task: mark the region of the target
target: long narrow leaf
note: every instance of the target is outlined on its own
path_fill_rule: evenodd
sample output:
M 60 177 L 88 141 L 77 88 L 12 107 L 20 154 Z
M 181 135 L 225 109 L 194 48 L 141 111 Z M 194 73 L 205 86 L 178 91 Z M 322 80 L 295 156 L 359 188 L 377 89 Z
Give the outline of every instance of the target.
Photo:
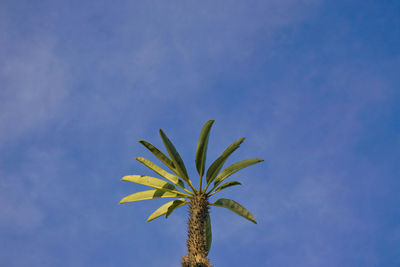
M 244 140 L 246 138 L 240 138 L 229 146 L 221 155 L 221 156 L 214 161 L 211 165 L 207 171 L 206 179 L 208 184 L 212 182 L 215 178 L 223 166 L 223 165 L 227 159 L 240 145 Z
M 212 194 L 214 194 L 226 188 L 237 185 L 241 185 L 241 183 L 236 181 L 230 181 L 218 187 Z
M 163 177 L 170 181 L 176 185 L 181 186 L 179 187 L 184 188 L 184 183 L 175 175 L 169 173 L 152 162 L 142 157 L 137 157 L 136 160 L 140 162 L 157 173 L 158 174 Z
M 189 180 L 187 172 L 184 164 L 182 159 L 174 146 L 170 140 L 162 130 L 160 128 L 159 132 L 165 146 L 171 158 L 176 169 L 180 175 L 185 181 L 189 183 Z
M 206 242 L 206 254 L 207 256 L 209 252 L 211 247 L 212 241 L 212 235 L 211 222 L 209 213 L 207 213 L 207 215 L 205 223 L 204 230 Z
M 121 198 L 120 204 L 130 202 L 160 198 L 172 198 L 177 197 L 175 198 L 183 197 L 187 197 L 176 193 L 160 190 L 146 190 L 148 191 L 143 191 L 132 194 L 127 196 L 122 199 Z
M 151 221 L 167 213 L 169 207 L 173 204 L 175 200 L 166 203 L 161 206 L 156 210 L 148 217 L 147 222 Z M 183 198 L 178 199 L 181 201 L 185 201 L 185 199 Z
M 157 148 L 150 143 L 146 141 L 143 140 L 137 141 L 144 146 L 151 152 L 172 171 L 179 175 L 177 172 L 177 171 L 172 160 L 170 159 L 162 152 Z
M 201 179 L 204 173 L 204 172 L 208 142 L 210 131 L 212 126 L 214 122 L 214 120 L 209 120 L 203 127 L 201 131 L 196 151 L 195 161 L 197 170 L 200 176 Z
M 212 205 L 226 208 L 247 219 L 256 224 L 257 224 L 256 220 L 255 219 L 251 213 L 248 210 L 238 203 L 232 200 L 228 199 L 220 198 L 222 199 L 218 199 L 215 203 L 211 204 Z
M 181 199 L 173 201 L 172 205 L 169 206 L 167 211 L 166 214 L 166 218 L 168 218 L 168 217 L 174 210 L 187 204 L 191 202 L 190 201 L 182 200 Z
M 129 176 L 125 176 L 120 180 L 125 181 L 127 181 L 152 187 L 157 189 L 166 190 L 176 190 L 176 187 L 172 184 L 160 179 L 154 177 L 142 175 L 127 175 Z
M 229 166 L 222 171 L 215 179 L 215 186 L 216 186 L 222 182 L 224 180 L 231 175 L 244 168 L 260 162 L 264 161 L 263 159 L 255 158 L 251 159 L 248 159 L 237 162 Z
M 190 197 L 192 196 L 177 191 L 175 186 L 163 180 L 153 177 L 141 175 L 128 175 L 130 176 L 125 176 L 120 180 L 132 182 L 148 186 L 157 189 L 174 193 L 179 194 L 186 197 Z

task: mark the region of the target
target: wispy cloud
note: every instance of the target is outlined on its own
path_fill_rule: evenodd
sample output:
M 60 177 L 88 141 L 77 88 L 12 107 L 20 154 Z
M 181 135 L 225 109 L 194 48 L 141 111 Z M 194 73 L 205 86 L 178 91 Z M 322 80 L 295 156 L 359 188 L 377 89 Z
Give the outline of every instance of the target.
M 11 35 L 11 30 L 8 30 L 3 40 L 4 47 L 0 72 L 0 78 L 2 82 L 0 114 L 0 122 L 2 126 L 2 130 L 0 136 L 0 143 L 11 142 L 25 137 L 33 131 L 47 127 L 47 123 L 56 118 L 59 113 L 63 111 L 63 100 L 67 97 L 69 89 L 68 80 L 65 73 L 65 64 L 62 62 L 54 49 L 54 40 L 49 36 L 29 36 L 16 40 L 8 40 L 8 36 Z

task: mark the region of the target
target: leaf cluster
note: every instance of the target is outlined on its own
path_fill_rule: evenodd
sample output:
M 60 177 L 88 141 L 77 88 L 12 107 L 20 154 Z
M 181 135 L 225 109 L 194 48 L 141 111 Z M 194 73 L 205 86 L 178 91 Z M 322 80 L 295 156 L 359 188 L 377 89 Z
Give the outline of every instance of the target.
M 157 198 L 177 198 L 177 199 L 166 203 L 157 209 L 148 217 L 147 221 L 151 221 L 163 215 L 167 217 L 176 209 L 190 203 L 194 195 L 204 195 L 207 199 L 218 192 L 227 188 L 237 185 L 242 185 L 237 181 L 230 181 L 222 183 L 231 175 L 244 168 L 263 161 L 262 159 L 254 158 L 243 160 L 235 163 L 227 167 L 221 171 L 226 161 L 233 152 L 240 147 L 245 138 L 241 138 L 229 145 L 215 161 L 210 166 L 205 173 L 205 166 L 208 143 L 211 128 L 214 122 L 213 120 L 209 120 L 202 128 L 196 150 L 195 161 L 197 170 L 200 177 L 199 188 L 196 189 L 188 176 L 187 170 L 181 157 L 174 145 L 163 131 L 159 130 L 160 136 L 169 156 L 167 156 L 157 148 L 147 141 L 141 140 L 138 142 L 145 147 L 165 165 L 172 173 L 168 172 L 149 160 L 139 156 L 135 159 L 168 181 L 154 177 L 141 175 L 129 175 L 122 178 L 123 181 L 127 181 L 151 187 L 153 190 L 142 191 L 127 196 L 121 199 L 120 203 L 124 203 Z M 220 198 L 210 205 L 226 208 L 247 219 L 256 224 L 256 220 L 248 210 L 238 203 L 230 199 Z M 205 231 L 209 249 L 211 242 L 211 224 L 209 214 L 205 223 L 206 227 Z M 202 183 L 205 182 L 204 189 Z M 203 182 L 204 174 L 205 178 Z

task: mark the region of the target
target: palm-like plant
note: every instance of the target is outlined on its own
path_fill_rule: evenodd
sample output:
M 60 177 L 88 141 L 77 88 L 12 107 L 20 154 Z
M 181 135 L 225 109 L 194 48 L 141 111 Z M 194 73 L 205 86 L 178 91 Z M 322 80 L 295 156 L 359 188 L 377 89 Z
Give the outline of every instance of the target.
M 245 139 L 241 138 L 230 145 L 211 165 L 208 169 L 205 176 L 205 185 L 203 189 L 203 176 L 205 173 L 205 165 L 209 134 L 214 121 L 210 120 L 203 126 L 197 146 L 195 159 L 196 167 L 200 177 L 200 181 L 198 190 L 194 187 L 192 182 L 189 178 L 184 163 L 176 149 L 164 132 L 160 128 L 160 135 L 170 157 L 168 157 L 153 145 L 143 140 L 138 141 L 148 149 L 175 174 L 169 173 L 147 159 L 141 157 L 135 158 L 140 162 L 168 181 L 163 180 L 153 177 L 141 175 L 129 175 L 122 178 L 122 180 L 136 183 L 148 186 L 155 189 L 135 193 L 123 198 L 119 203 L 124 203 L 157 198 L 178 198 L 174 200 L 166 203 L 153 212 L 146 221 L 153 220 L 163 215 L 167 217 L 176 209 L 189 203 L 188 239 L 187 244 L 188 254 L 182 257 L 182 266 L 191 267 L 211 266 L 207 258 L 208 253 L 210 249 L 212 236 L 209 212 L 209 206 L 217 206 L 226 208 L 256 224 L 256 221 L 251 213 L 237 202 L 229 199 L 221 198 L 212 203 L 209 202 L 209 198 L 218 192 L 229 187 L 242 184 L 236 181 L 223 182 L 230 176 L 239 170 L 264 160 L 256 158 L 248 159 L 232 164 L 220 172 L 227 159 L 240 145 Z

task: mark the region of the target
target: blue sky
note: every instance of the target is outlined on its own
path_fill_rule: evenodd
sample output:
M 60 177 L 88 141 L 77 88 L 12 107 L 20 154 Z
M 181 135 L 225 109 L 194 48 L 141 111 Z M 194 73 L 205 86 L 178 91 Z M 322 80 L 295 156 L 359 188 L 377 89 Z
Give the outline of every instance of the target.
M 120 198 L 145 188 L 119 179 L 126 174 L 153 174 L 133 159 L 139 156 L 157 160 L 136 141 L 144 139 L 162 148 L 157 129 L 162 128 L 176 145 L 186 164 L 193 180 L 197 179 L 194 162 L 194 154 L 201 127 L 208 119 L 215 119 L 208 150 L 208 164 L 236 139 L 245 135 L 246 141 L 227 163 L 254 157 L 264 158 L 265 162 L 237 173 L 233 178 L 244 185 L 221 192 L 220 196 L 234 199 L 249 209 L 259 222 L 255 225 L 228 211 L 218 208 L 212 208 L 213 244 L 209 257 L 214 266 L 333 266 L 400 266 L 400 165 L 398 161 L 400 154 L 400 3 L 396 1 L 328 1 L 318 0 L 224 1 L 8 1 L 0 2 L 0 261 L 3 266 L 177 266 L 185 251 L 187 214 L 185 208 L 179 209 L 166 220 L 162 218 L 146 223 L 149 214 L 167 200 L 156 200 L 118 205 Z

